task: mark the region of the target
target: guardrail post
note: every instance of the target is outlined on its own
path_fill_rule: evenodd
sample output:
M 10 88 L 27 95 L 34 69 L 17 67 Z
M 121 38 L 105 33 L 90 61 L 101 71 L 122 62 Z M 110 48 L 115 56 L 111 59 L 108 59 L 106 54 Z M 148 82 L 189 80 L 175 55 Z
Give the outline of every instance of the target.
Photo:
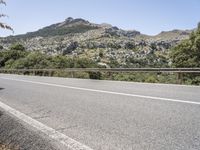
M 72 70 L 71 74 L 71 78 L 74 78 L 74 72 Z
M 112 74 L 109 70 L 108 75 L 109 79 L 112 79 Z
M 179 72 L 178 71 L 177 78 L 177 82 L 178 84 L 182 84 L 183 82 L 183 73 Z
M 52 71 L 50 71 L 52 70 L 48 71 L 48 76 L 52 77 Z

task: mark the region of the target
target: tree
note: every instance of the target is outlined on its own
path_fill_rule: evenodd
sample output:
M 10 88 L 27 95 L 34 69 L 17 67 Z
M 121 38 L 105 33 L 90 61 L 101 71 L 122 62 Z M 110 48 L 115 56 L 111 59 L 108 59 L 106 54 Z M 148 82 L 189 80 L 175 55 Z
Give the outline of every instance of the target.
M 97 67 L 95 62 L 93 60 L 86 57 L 81 57 L 83 58 L 76 57 L 78 58 L 74 58 L 73 60 L 74 62 L 74 66 L 72 67 L 77 68 L 93 68 Z
M 5 66 L 7 63 L 8 61 L 9 63 L 10 64 L 19 59 L 22 58 L 26 57 L 29 53 L 30 52 L 26 51 L 24 46 L 20 44 L 15 44 L 13 45 L 8 49 L 7 50 L 2 48 L 4 47 L 0 45 L 0 69 L 1 67 L 5 67 Z
M 104 54 L 102 48 L 99 52 L 99 57 L 102 58 L 104 57 Z
M 191 68 L 200 67 L 200 26 L 198 23 L 198 28 L 196 31 L 192 32 L 189 39 L 183 41 L 172 49 L 170 56 L 172 61 L 172 66 L 178 68 Z M 185 77 L 185 81 L 187 81 L 191 84 L 200 84 L 200 77 L 196 74 L 191 74 L 183 76 Z
M 23 69 L 38 69 L 51 68 L 52 64 L 51 63 L 51 57 L 48 56 L 39 52 L 33 52 L 31 53 L 30 53 L 24 57 L 19 58 L 13 61 L 14 60 L 7 61 L 6 64 L 6 68 Z M 20 51 L 16 51 L 21 53 L 23 52 Z
M 131 42 L 127 42 L 127 44 L 126 42 L 124 48 L 127 49 L 134 49 L 135 48 L 135 44 Z
M 200 30 L 200 21 L 198 24 L 198 30 Z
M 19 44 L 15 44 L 11 46 L 10 49 L 11 50 L 21 51 L 25 51 L 25 47 L 23 45 Z
M 196 32 L 194 32 L 191 34 L 189 39 L 183 41 L 179 44 L 173 48 L 170 55 L 172 60 L 172 65 L 175 67 L 200 67 L 200 28 L 198 28 Z
M 12 59 L 12 62 L 18 60 L 18 59 L 26 57 L 28 54 L 28 52 L 27 51 L 23 51 L 14 49 L 11 50 L 11 49 L 7 50 L 0 51 L 0 69 L 1 67 L 5 67 L 5 66 L 8 61 L 11 62 Z
M 0 28 L 7 29 L 13 31 L 13 29 L 8 25 L 4 23 L 0 22 Z M 0 4 L 6 5 L 6 2 L 4 0 L 0 0 Z M 0 14 L 0 18 L 4 17 L 8 17 L 8 16 L 4 14 Z
M 56 69 L 71 68 L 74 66 L 74 63 L 72 58 L 64 56 L 58 55 L 59 56 L 54 56 L 52 59 L 53 66 L 52 67 Z

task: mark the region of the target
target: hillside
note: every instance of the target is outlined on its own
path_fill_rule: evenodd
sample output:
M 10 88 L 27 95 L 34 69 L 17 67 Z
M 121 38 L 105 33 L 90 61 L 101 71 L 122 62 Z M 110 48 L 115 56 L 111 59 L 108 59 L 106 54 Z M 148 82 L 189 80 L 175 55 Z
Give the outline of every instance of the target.
M 5 49 L 6 49 L 15 43 L 19 43 L 25 46 L 26 49 L 30 51 L 40 51 L 47 54 L 52 55 L 68 55 L 72 57 L 88 57 L 92 59 L 100 64 L 108 65 L 112 67 L 113 64 L 117 64 L 121 66 L 136 67 L 141 66 L 141 64 L 145 63 L 145 65 L 153 65 L 157 64 L 166 65 L 170 62 L 167 57 L 168 51 L 170 48 L 180 42 L 181 40 L 189 38 L 190 30 L 183 31 L 179 30 L 175 30 L 167 32 L 162 32 L 155 36 L 151 36 L 145 35 L 135 30 L 128 31 L 120 29 L 111 25 L 107 24 L 95 24 L 90 22 L 83 19 L 78 19 L 68 18 L 63 22 L 54 24 L 34 32 L 30 32 L 26 34 L 22 35 L 12 36 L 0 39 L 0 45 Z

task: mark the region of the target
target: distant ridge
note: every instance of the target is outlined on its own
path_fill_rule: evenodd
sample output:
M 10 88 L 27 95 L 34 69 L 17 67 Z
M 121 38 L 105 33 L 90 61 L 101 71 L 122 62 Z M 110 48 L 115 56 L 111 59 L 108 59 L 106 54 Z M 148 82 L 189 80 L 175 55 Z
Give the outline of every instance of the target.
M 34 32 L 30 32 L 26 34 L 8 37 L 4 38 L 0 38 L 0 44 L 4 49 L 8 49 L 12 44 L 19 43 L 25 46 L 26 49 L 30 51 L 40 51 L 47 54 L 52 55 L 65 55 L 83 57 L 89 57 L 95 61 L 100 62 L 98 63 L 106 64 L 112 61 L 116 61 L 121 64 L 126 64 L 128 59 L 132 58 L 139 59 L 144 59 L 150 56 L 153 58 L 151 61 L 161 61 L 160 56 L 165 57 L 172 46 L 176 45 L 178 43 L 182 40 L 187 39 L 192 31 L 193 30 L 175 30 L 162 32 L 155 36 L 151 36 L 143 34 L 138 31 L 134 30 L 124 30 L 106 23 L 100 24 L 95 24 L 81 18 L 75 18 L 69 17 L 62 22 L 53 24 L 38 30 Z M 132 62 L 135 63 L 137 64 L 137 62 Z

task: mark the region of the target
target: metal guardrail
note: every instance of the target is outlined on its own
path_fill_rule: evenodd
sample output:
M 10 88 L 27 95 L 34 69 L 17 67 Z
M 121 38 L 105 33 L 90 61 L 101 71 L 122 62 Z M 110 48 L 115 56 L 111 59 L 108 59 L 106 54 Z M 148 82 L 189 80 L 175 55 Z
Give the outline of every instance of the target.
M 177 73 L 200 73 L 200 68 L 67 68 L 65 69 L 0 69 L 0 73 L 9 72 L 22 72 L 20 73 L 27 72 L 54 72 L 58 71 L 73 72 L 128 72 L 126 73 L 135 72 L 153 72 L 162 73 L 166 72 Z

